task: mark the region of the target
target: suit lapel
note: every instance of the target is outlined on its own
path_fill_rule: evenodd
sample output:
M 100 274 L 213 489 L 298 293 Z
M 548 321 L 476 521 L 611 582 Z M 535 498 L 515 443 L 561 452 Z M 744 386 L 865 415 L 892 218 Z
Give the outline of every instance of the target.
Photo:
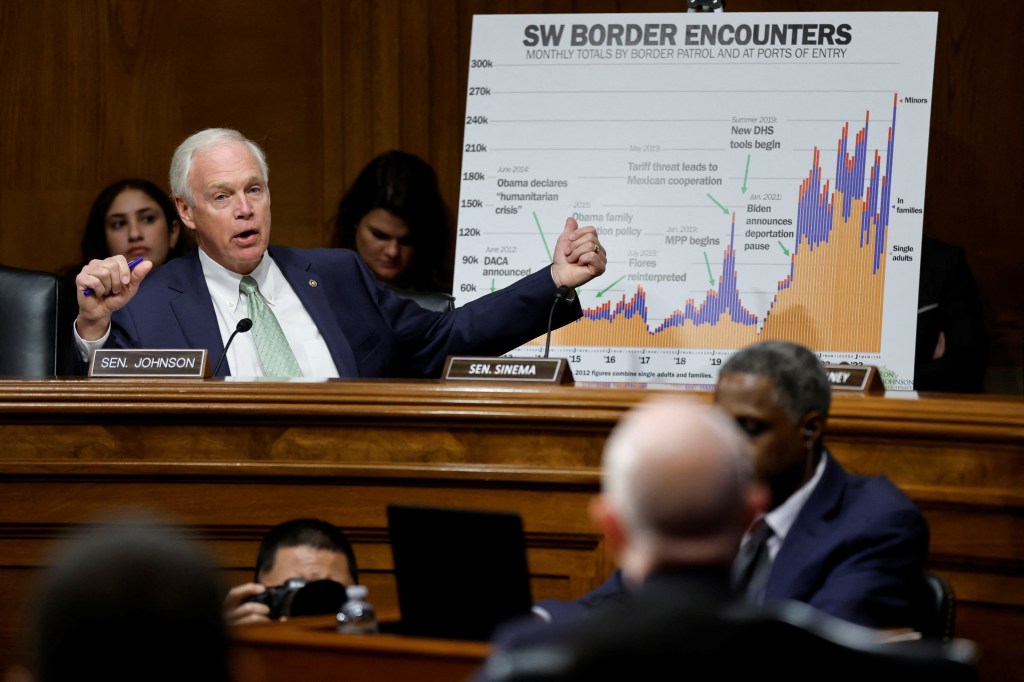
M 270 247 L 270 254 L 321 333 L 341 378 L 359 376 L 358 368 L 350 345 L 342 330 L 328 299 L 326 280 L 309 259 L 303 257 L 295 250 L 282 247 Z M 333 295 L 341 295 L 336 290 Z
M 181 330 L 190 348 L 207 349 L 209 353 L 208 362 L 217 363 L 223 350 L 223 341 L 210 293 L 205 281 L 197 250 L 183 257 L 184 262 L 174 278 L 167 285 L 169 293 L 169 304 Z M 227 376 L 231 373 L 226 361 L 218 375 Z
M 765 589 L 765 594 L 770 597 L 798 598 L 796 592 L 805 585 L 801 577 L 802 569 L 816 562 L 808 559 L 824 544 L 820 538 L 829 531 L 829 524 L 842 503 L 846 485 L 846 478 L 843 469 L 831 456 L 825 453 L 827 458 L 822 477 L 798 515 L 775 559 Z

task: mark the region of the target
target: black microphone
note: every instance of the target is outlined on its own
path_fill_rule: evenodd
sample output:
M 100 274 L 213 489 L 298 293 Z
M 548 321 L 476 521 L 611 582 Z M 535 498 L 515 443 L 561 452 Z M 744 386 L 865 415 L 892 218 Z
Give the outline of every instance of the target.
M 234 331 L 229 338 L 225 346 L 221 356 L 213 372 L 213 376 L 217 376 L 218 372 L 226 357 L 227 352 L 233 340 L 238 333 L 243 333 L 247 332 L 252 328 L 253 324 L 252 320 L 248 318 L 244 318 L 238 322 Z
M 569 286 L 563 285 L 557 288 L 554 300 L 549 314 L 549 318 L 547 328 L 546 342 L 544 354 L 544 359 L 548 358 L 549 354 L 553 322 L 553 316 L 558 303 L 567 299 L 569 291 Z

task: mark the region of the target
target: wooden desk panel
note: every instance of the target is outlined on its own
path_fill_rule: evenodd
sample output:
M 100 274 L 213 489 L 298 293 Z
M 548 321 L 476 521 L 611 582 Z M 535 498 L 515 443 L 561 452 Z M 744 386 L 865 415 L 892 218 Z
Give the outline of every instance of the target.
M 515 510 L 524 516 L 535 597 L 579 595 L 602 580 L 612 567 L 587 518 L 587 501 L 599 486 L 600 452 L 607 434 L 624 411 L 645 398 L 680 389 L 644 389 L 585 385 L 574 387 L 464 387 L 427 382 L 238 383 L 240 382 L 0 381 L 0 600 L 17 605 L 53 542 L 113 508 L 143 508 L 165 514 L 207 544 L 233 580 L 249 575 L 259 536 L 279 520 L 314 514 L 344 527 L 354 540 L 363 577 L 378 608 L 396 607 L 384 508 L 389 501 Z M 1017 399 L 839 395 L 835 398 L 827 443 L 838 459 L 855 472 L 887 474 L 919 503 L 932 528 L 932 565 L 954 583 L 965 615 L 960 634 L 978 640 L 987 652 L 982 664 L 989 680 L 1024 667 L 1024 656 L 1007 643 L 1024 625 L 1024 401 Z M 0 611 L 0 667 L 8 661 L 18 610 Z M 982 614 L 998 609 L 1000 628 L 988 627 Z M 695 400 L 711 400 L 707 392 L 694 392 Z
M 333 627 L 334 617 L 308 617 L 280 623 L 263 624 L 234 628 L 232 634 L 248 679 L 254 682 L 334 682 L 338 680 L 415 680 L 419 682 L 455 682 L 466 679 L 479 668 L 490 648 L 486 643 L 407 637 L 388 634 L 359 636 L 338 634 Z

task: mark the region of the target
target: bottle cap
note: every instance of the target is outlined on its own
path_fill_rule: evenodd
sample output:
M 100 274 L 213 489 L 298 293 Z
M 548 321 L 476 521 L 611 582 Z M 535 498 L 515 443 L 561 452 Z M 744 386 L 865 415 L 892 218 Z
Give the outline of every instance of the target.
M 347 598 L 351 600 L 362 600 L 366 598 L 368 594 L 368 590 L 366 586 L 362 585 L 350 585 L 346 590 Z

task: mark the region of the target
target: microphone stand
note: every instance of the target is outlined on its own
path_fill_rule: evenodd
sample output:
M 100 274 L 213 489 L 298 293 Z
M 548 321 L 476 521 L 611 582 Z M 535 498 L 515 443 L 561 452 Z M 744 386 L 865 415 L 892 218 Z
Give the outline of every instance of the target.
M 550 310 L 547 329 L 545 349 L 543 358 L 548 359 L 549 355 L 552 332 L 554 312 L 559 302 L 567 299 L 569 287 L 563 285 L 558 287 L 553 303 Z
M 217 376 L 220 368 L 226 358 L 227 352 L 236 335 L 240 333 L 248 332 L 254 324 L 250 318 L 244 318 L 238 322 L 235 329 L 230 336 L 225 346 L 221 356 L 213 372 L 213 376 Z

